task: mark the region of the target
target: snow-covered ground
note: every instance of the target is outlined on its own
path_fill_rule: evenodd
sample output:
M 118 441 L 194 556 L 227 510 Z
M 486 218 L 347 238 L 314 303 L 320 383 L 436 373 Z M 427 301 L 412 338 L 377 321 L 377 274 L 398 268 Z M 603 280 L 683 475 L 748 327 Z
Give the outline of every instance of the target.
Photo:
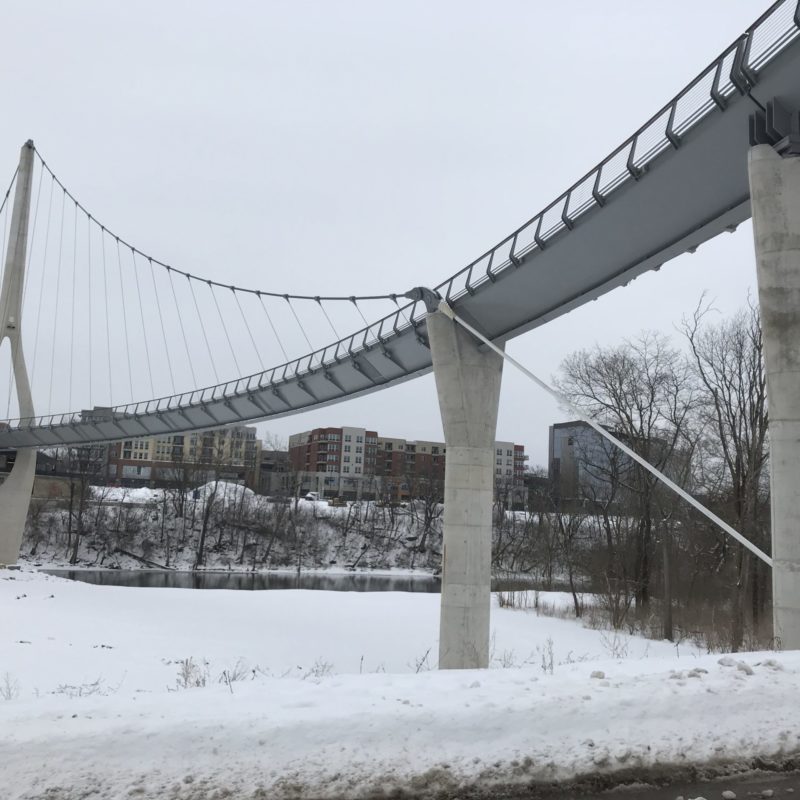
M 426 594 L 281 591 L 247 592 L 99 587 L 27 571 L 0 574 L 0 796 L 11 798 L 204 798 L 365 797 L 402 789 L 419 798 L 464 786 L 569 781 L 593 772 L 637 774 L 674 765 L 733 763 L 759 755 L 776 758 L 800 751 L 800 718 L 797 701 L 800 653 L 758 653 L 728 657 L 702 655 L 693 648 L 586 629 L 574 621 L 539 616 L 533 611 L 493 608 L 493 670 L 435 672 L 439 596 Z M 569 603 L 569 596 L 546 597 L 552 604 Z

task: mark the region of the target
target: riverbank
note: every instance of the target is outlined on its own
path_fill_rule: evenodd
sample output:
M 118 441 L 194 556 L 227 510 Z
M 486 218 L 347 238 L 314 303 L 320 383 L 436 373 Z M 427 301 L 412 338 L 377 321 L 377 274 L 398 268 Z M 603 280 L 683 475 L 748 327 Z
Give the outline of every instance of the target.
M 800 653 L 701 655 L 696 648 L 583 628 L 578 622 L 492 606 L 492 670 L 435 672 L 439 599 L 434 595 L 401 593 L 249 592 L 197 592 L 93 586 L 28 571 L 0 572 L 0 695 L 0 761 L 12 799 L 74 800 L 92 789 L 93 797 L 109 799 L 134 794 L 156 799 L 345 797 L 364 798 L 396 792 L 419 798 L 491 788 L 569 783 L 589 774 L 622 776 L 696 764 L 721 765 L 795 753 L 800 749 L 800 724 L 796 711 Z

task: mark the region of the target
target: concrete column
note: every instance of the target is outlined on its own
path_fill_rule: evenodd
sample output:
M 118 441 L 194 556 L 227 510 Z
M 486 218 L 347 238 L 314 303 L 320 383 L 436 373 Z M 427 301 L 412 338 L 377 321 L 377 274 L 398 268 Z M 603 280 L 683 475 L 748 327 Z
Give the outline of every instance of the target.
M 11 348 L 12 363 L 21 417 L 34 417 L 34 412 L 29 381 L 24 360 L 21 338 L 21 315 L 29 220 L 33 162 L 33 142 L 28 142 L 22 147 L 11 219 L 10 236 L 0 299 L 0 344 L 8 338 Z M 0 566 L 17 563 L 33 485 L 36 461 L 36 449 L 19 449 L 11 472 L 0 488 Z
M 476 339 L 443 313 L 428 314 L 427 324 L 440 409 L 446 439 L 446 457 L 444 503 L 444 534 L 439 659 L 440 669 L 487 668 L 489 659 L 489 640 L 492 516 L 495 467 L 495 437 L 503 359 L 494 352 L 480 348 Z
M 767 375 L 769 422 L 773 576 L 773 608 L 774 634 L 784 649 L 800 649 L 800 156 L 780 156 L 770 145 L 757 145 L 750 150 L 749 171 L 760 308 Z

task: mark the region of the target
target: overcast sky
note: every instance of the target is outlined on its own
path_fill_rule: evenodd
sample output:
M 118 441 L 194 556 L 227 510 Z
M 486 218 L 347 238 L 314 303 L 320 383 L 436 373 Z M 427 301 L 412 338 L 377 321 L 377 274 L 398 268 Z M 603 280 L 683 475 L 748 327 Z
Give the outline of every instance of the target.
M 631 0 L 448 2 L 352 2 L 41 2 L 29 0 L 2 9 L 3 124 L 0 128 L 0 182 L 11 178 L 22 142 L 31 137 L 56 173 L 87 207 L 141 249 L 194 273 L 266 290 L 318 294 L 391 292 L 440 282 L 542 208 L 631 134 L 767 8 L 753 0 L 678 0 L 669 4 Z M 647 328 L 670 332 L 706 290 L 724 314 L 737 309 L 755 289 L 754 257 L 749 224 L 584 307 L 509 343 L 509 352 L 546 379 L 555 374 L 562 358 L 578 348 L 614 344 Z M 290 433 L 320 425 L 361 425 L 395 437 L 439 439 L 442 435 L 432 375 L 374 395 L 258 426 L 285 440 Z M 505 369 L 497 438 L 523 443 L 535 464 L 546 462 L 548 425 L 564 416 L 532 383 Z

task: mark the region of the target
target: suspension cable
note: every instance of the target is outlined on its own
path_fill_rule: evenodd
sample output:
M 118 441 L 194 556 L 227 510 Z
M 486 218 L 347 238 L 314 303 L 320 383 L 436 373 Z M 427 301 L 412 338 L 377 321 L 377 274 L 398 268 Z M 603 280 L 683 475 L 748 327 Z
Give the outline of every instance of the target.
M 715 524 L 772 568 L 773 563 L 772 558 L 719 517 L 703 505 L 654 466 L 608 431 L 563 395 L 555 390 L 456 314 L 446 300 L 440 300 L 437 310 L 463 327 L 502 358 L 510 363 L 551 396 L 562 406 L 566 408 L 632 459 Z
M 123 245 L 133 251 L 141 257 L 152 261 L 155 265 L 185 277 L 190 281 L 251 294 L 269 296 L 277 298 L 287 298 L 286 293 L 266 291 L 227 284 L 205 278 L 183 271 L 152 256 L 137 248 L 102 225 L 96 216 L 92 215 L 67 189 L 53 172 L 38 150 L 34 146 L 34 151 L 44 167 L 70 199 L 74 201 L 82 211 Z M 315 301 L 319 300 L 330 301 L 351 301 L 351 296 L 324 296 L 320 297 L 308 295 L 290 294 L 291 299 L 298 300 Z M 392 300 L 396 299 L 396 294 L 359 295 L 358 300 Z

